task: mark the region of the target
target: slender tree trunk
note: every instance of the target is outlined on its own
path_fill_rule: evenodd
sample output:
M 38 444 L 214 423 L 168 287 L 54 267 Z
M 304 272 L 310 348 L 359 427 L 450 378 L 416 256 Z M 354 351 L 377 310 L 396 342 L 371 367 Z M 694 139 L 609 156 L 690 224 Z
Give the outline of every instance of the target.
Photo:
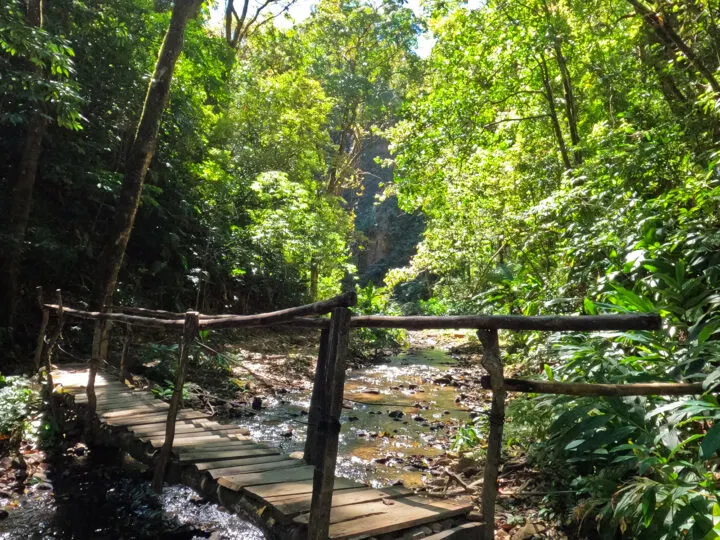
M 47 130 L 47 122 L 41 110 L 37 110 L 29 119 L 21 158 L 16 179 L 10 194 L 6 220 L 7 242 L 0 252 L 0 281 L 3 285 L 0 290 L 0 326 L 11 327 L 14 323 L 14 317 L 17 305 L 18 279 L 22 262 L 23 245 L 28 224 L 42 145 L 43 138 Z M 29 26 L 42 27 L 42 15 L 43 7 L 42 0 L 28 0 L 26 21 Z
M 654 54 L 651 50 L 647 50 L 644 46 L 640 46 L 640 58 L 641 62 L 651 68 L 655 73 L 660 84 L 660 88 L 667 103 L 672 111 L 675 115 L 683 118 L 687 115 L 691 108 L 691 103 L 676 84 L 673 78 L 667 71 L 667 58 Z M 655 35 L 651 39 L 662 46 L 667 56 L 667 54 L 672 52 L 667 45 L 662 43 Z
M 579 147 L 580 141 L 577 124 L 577 104 L 575 99 L 571 77 L 567 66 L 567 62 L 562 51 L 562 41 L 560 36 L 555 35 L 554 44 L 555 53 L 563 85 L 565 100 L 566 113 L 573 150 L 574 161 L 576 166 L 581 164 L 583 160 L 582 153 Z
M 318 291 L 319 267 L 317 261 L 312 261 L 310 269 L 310 292 L 312 302 L 317 301 Z
M 544 87 L 544 95 L 548 104 L 548 111 L 556 137 L 563 163 L 566 169 L 572 169 L 572 165 L 569 156 L 560 124 L 554 100 L 554 93 L 552 87 L 546 62 L 544 56 L 541 56 L 539 63 L 541 71 L 543 87 Z
M 99 269 L 92 309 L 104 309 L 110 304 L 138 208 L 145 176 L 155 151 L 161 118 L 169 98 L 171 83 L 175 66 L 183 47 L 185 29 L 190 19 L 196 15 L 202 0 L 175 0 L 169 27 L 164 39 L 146 96 L 137 131 L 130 150 L 120 194 L 116 208 L 116 216 L 110 231 L 108 240 L 99 259 Z
M 720 94 L 720 84 L 711 70 L 695 53 L 690 47 L 664 18 L 656 13 L 642 2 L 638 0 L 628 0 L 635 10 L 654 31 L 661 41 L 675 46 L 688 60 L 706 80 L 716 94 Z

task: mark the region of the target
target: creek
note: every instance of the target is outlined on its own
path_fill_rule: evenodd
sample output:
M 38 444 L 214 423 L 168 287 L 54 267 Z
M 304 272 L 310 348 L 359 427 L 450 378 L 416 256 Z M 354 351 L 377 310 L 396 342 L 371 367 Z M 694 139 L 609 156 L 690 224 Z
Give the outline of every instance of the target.
M 408 487 L 419 487 L 428 464 L 426 460 L 444 453 L 448 448 L 450 435 L 454 429 L 468 420 L 470 414 L 455 401 L 459 396 L 458 389 L 450 384 L 449 370 L 456 362 L 446 351 L 438 349 L 418 349 L 391 357 L 388 362 L 347 370 L 345 389 L 345 405 L 341 419 L 342 428 L 340 436 L 337 469 L 338 475 L 370 483 L 377 487 L 401 482 Z M 306 390 L 263 400 L 264 407 L 253 416 L 233 421 L 249 430 L 254 439 L 276 446 L 288 453 L 302 451 L 305 439 L 310 392 Z

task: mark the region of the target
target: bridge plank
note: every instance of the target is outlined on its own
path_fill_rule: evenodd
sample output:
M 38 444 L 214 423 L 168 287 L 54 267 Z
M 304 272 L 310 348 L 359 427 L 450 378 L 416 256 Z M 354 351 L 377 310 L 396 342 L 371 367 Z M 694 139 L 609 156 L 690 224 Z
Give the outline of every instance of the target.
M 209 469 L 208 473 L 214 478 L 225 476 L 230 476 L 249 473 L 255 473 L 274 470 L 291 468 L 303 466 L 304 462 L 294 459 L 286 459 L 278 461 L 265 462 L 227 467 L 215 469 Z
M 243 457 L 259 456 L 264 455 L 275 455 L 280 454 L 280 450 L 258 446 L 257 448 L 250 448 L 243 450 L 228 450 L 213 452 L 215 451 L 205 451 L 196 453 L 182 454 L 178 457 L 180 462 L 190 462 L 214 460 L 231 459 Z
M 460 503 L 447 500 L 431 500 L 416 496 L 393 500 L 390 506 L 381 501 L 357 504 L 332 508 L 330 514 L 330 524 L 329 538 L 335 539 L 358 538 L 366 538 L 438 521 L 469 512 L 472 508 L 472 502 Z M 302 514 L 293 520 L 297 523 L 307 523 L 309 519 L 309 514 Z
M 243 491 L 272 505 L 272 498 L 286 497 L 290 495 L 296 495 L 312 493 L 313 487 L 313 480 L 304 480 L 277 484 L 261 485 L 244 487 Z M 354 481 L 342 478 L 335 478 L 334 490 L 358 488 L 364 487 L 363 485 Z
M 250 448 L 262 448 L 263 446 L 251 440 L 234 440 L 221 438 L 202 444 L 188 445 L 184 444 L 177 446 L 173 445 L 173 450 L 183 455 L 188 454 L 197 454 L 198 452 L 207 451 L 215 452 L 222 451 L 243 450 Z
M 375 489 L 369 487 L 356 490 L 346 490 L 334 491 L 332 499 L 332 508 L 336 507 L 368 502 L 379 501 L 383 499 L 394 499 L 408 496 L 412 496 L 414 492 L 401 486 L 387 487 L 389 488 Z M 272 504 L 275 509 L 286 518 L 290 518 L 301 513 L 309 512 L 311 503 L 312 493 L 289 496 L 285 498 L 279 499 L 274 498 Z
M 149 414 L 140 414 L 127 417 L 123 417 L 116 419 L 110 419 L 104 422 L 110 425 L 123 426 L 133 426 L 156 423 L 165 423 L 167 419 L 167 413 L 153 413 Z M 178 414 L 178 418 L 182 419 L 205 418 L 209 416 L 207 414 L 189 409 L 183 409 Z
M 234 491 L 238 491 L 245 486 L 253 486 L 267 484 L 273 484 L 305 480 L 312 480 L 315 467 L 305 465 L 287 470 L 274 470 L 229 476 L 223 476 L 218 479 L 218 483 L 223 486 Z
M 282 454 L 277 454 L 271 455 L 249 457 L 241 457 L 237 459 L 232 459 L 213 461 L 198 462 L 193 465 L 199 470 L 211 470 L 235 466 L 275 462 L 287 459 L 287 456 Z

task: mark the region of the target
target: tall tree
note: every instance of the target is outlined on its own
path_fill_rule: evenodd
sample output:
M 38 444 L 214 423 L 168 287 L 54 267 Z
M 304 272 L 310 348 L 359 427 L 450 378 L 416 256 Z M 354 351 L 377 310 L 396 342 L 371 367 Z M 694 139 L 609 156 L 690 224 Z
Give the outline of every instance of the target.
M 20 117 L 25 128 L 21 149 L 5 210 L 3 243 L 0 252 L 0 313 L 0 326 L 9 327 L 13 325 L 18 293 L 18 277 L 20 273 L 26 232 L 28 226 L 44 136 L 55 111 L 58 115 L 58 122 L 65 127 L 79 130 L 78 113 L 71 102 L 76 96 L 68 84 L 73 68 L 71 57 L 73 53 L 65 41 L 49 34 L 44 28 L 42 0 L 27 0 L 23 22 L 19 2 L 11 1 L 1 8 L 0 65 L 7 69 L 7 79 L 0 84 L 0 94 L 7 108 L 0 117 L 0 123 L 9 119 L 14 124 Z M 19 70 L 15 72 L 17 64 L 11 60 L 17 56 L 22 59 Z M 21 110 L 13 110 L 19 101 Z M 8 61 L 4 63 L 2 56 L 6 56 Z
M 147 92 L 137 130 L 129 152 L 119 197 L 117 202 L 114 222 L 110 229 L 107 242 L 100 256 L 98 274 L 92 303 L 93 309 L 103 309 L 111 303 L 118 277 L 139 205 L 145 177 L 156 148 L 161 118 L 169 99 L 171 83 L 176 63 L 183 48 L 185 31 L 188 22 L 197 14 L 203 0 L 175 0 L 168 29 L 162 44 L 154 71 Z

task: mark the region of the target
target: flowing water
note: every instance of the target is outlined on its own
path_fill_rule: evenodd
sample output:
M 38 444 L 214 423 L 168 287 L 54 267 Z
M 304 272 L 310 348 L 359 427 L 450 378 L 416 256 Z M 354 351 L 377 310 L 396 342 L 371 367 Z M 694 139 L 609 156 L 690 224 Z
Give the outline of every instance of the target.
M 393 357 L 386 363 L 347 371 L 345 389 L 346 407 L 341 418 L 342 427 L 338 455 L 338 475 L 368 482 L 376 486 L 387 485 L 400 481 L 411 488 L 422 484 L 423 471 L 428 467 L 425 459 L 442 454 L 447 447 L 447 436 L 449 429 L 467 421 L 469 413 L 456 403 L 457 389 L 444 383 L 443 375 L 455 362 L 447 352 L 434 348 L 413 351 Z M 301 451 L 304 445 L 310 396 L 309 392 L 299 392 L 264 401 L 265 407 L 253 417 L 242 419 L 237 423 L 249 429 L 254 439 L 282 448 L 285 452 Z
M 224 512 L 216 505 L 202 499 L 191 489 L 183 486 L 168 486 L 159 497 L 151 490 L 151 472 L 142 464 L 114 449 L 97 448 L 82 456 L 66 455 L 49 459 L 48 482 L 30 485 L 19 501 L 19 505 L 8 507 L 8 517 L 0 522 L 0 539 L 95 539 L 99 540 L 138 539 L 186 540 L 198 538 L 211 538 L 215 540 L 259 540 L 265 538 L 261 531 L 242 517 Z M 0 507 L 5 502 L 0 495 Z

